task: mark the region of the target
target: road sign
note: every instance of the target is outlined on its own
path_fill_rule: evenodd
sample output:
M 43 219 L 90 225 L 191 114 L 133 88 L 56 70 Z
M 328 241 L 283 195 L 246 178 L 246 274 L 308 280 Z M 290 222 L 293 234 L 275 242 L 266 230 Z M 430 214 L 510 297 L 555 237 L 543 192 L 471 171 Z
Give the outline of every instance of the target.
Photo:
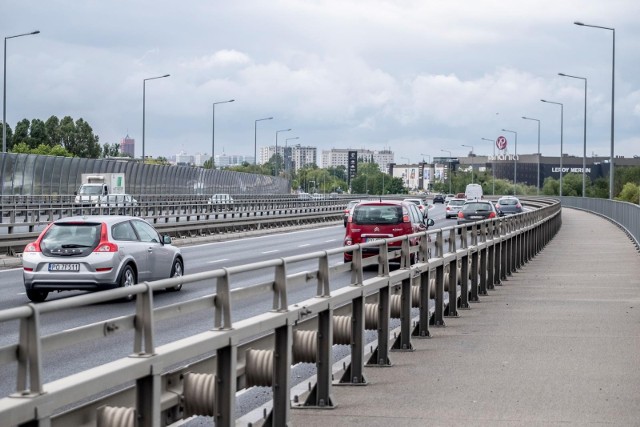
M 502 136 L 499 136 L 496 141 L 496 146 L 499 150 L 503 150 L 506 149 L 507 145 L 507 141 L 506 137 Z

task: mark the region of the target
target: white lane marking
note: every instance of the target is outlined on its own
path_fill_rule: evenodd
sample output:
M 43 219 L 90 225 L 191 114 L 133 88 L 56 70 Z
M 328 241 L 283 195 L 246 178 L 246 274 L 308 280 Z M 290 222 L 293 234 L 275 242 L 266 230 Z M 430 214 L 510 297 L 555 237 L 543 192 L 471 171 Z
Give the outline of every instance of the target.
M 230 259 L 218 259 L 220 260 L 207 261 L 206 263 L 208 264 L 217 263 L 227 261 Z
M 301 245 L 297 246 L 299 247 L 306 247 L 312 245 L 310 244 L 303 244 Z
M 262 254 L 267 254 L 272 253 L 279 252 L 279 250 L 271 250 L 269 251 L 263 251 Z
M 246 241 L 254 239 L 258 239 L 273 238 L 274 235 L 278 235 L 289 234 L 287 235 L 306 233 L 318 231 L 318 227 L 313 229 L 305 230 L 300 230 L 288 232 L 277 233 L 266 235 L 240 238 L 229 240 L 214 242 L 210 242 L 188 246 L 184 246 L 180 249 L 191 248 L 195 248 L 203 246 L 226 244 L 233 242 L 242 241 Z M 343 224 L 333 226 L 321 227 L 322 228 L 343 228 Z
M 331 240 L 326 240 L 325 243 L 329 243 L 332 242 L 337 241 L 337 239 L 329 239 Z

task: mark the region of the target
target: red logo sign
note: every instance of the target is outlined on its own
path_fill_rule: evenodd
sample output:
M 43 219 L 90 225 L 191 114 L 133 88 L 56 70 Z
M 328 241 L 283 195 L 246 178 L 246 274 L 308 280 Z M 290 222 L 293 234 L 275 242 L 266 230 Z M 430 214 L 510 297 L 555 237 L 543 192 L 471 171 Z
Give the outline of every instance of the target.
M 507 146 L 507 139 L 503 136 L 499 136 L 496 141 L 496 147 L 500 150 L 504 150 Z

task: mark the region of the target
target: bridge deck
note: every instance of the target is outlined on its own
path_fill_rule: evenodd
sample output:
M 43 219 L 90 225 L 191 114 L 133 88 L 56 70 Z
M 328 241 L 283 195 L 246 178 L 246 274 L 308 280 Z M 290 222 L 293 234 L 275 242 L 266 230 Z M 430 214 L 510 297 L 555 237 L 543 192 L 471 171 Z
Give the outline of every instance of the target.
M 640 256 L 627 236 L 610 222 L 595 215 L 567 208 L 563 209 L 563 225 L 557 236 L 531 261 L 459 317 L 446 319 L 446 328 L 432 328 L 432 339 L 413 339 L 414 353 L 391 353 L 392 368 L 365 368 L 367 387 L 333 387 L 333 401 L 337 406 L 334 410 L 291 409 L 291 426 L 385 426 L 464 425 L 482 426 L 588 424 L 638 425 L 640 418 Z

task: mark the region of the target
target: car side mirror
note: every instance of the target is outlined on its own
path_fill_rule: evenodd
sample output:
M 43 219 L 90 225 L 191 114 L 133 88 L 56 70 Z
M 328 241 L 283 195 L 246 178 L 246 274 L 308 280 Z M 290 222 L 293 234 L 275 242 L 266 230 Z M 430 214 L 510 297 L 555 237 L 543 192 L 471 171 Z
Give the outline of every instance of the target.
M 163 235 L 162 238 L 162 243 L 170 245 L 172 242 L 172 240 L 170 236 L 168 235 Z
M 427 227 L 430 227 L 435 225 L 435 221 L 433 219 L 429 218 L 430 219 L 427 219 L 426 223 Z

